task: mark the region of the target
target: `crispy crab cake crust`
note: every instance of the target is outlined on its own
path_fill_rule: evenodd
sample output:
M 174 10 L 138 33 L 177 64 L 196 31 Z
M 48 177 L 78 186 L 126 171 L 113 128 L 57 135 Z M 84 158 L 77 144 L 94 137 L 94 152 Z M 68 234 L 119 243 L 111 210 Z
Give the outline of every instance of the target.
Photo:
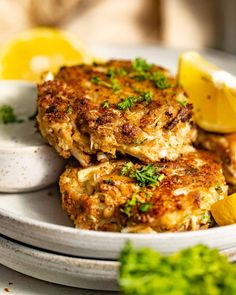
M 219 160 L 207 152 L 197 151 L 181 157 L 174 161 L 159 162 L 153 165 L 157 171 L 165 175 L 164 179 L 160 181 L 159 186 L 141 187 L 134 178 L 121 175 L 121 171 L 125 164 L 131 160 L 108 161 L 98 165 L 83 169 L 78 167 L 68 166 L 60 178 L 60 188 L 62 195 L 62 203 L 63 207 L 74 222 L 75 226 L 82 229 L 98 230 L 103 231 L 143 232 L 184 231 L 208 228 L 212 223 L 210 212 L 210 207 L 215 201 L 224 197 L 227 193 L 227 188 Z M 133 169 L 139 169 L 144 164 L 134 163 Z M 146 206 L 146 210 L 142 210 L 141 206 Z M 129 206 L 128 210 L 124 210 Z
M 145 162 L 155 162 L 161 159 L 175 160 L 179 156 L 192 150 L 191 143 L 196 139 L 196 130 L 192 120 L 192 106 L 182 88 L 176 85 L 176 82 L 165 69 L 153 65 L 149 71 L 151 73 L 159 71 L 167 76 L 171 87 L 164 89 L 158 89 L 153 81 L 148 79 L 141 81 L 136 81 L 134 77 L 135 73 L 131 61 L 112 60 L 106 63 L 93 65 L 85 65 L 61 68 L 53 81 L 44 82 L 38 86 L 38 113 L 37 120 L 40 132 L 48 141 L 63 157 L 68 158 L 73 154 L 84 168 L 91 162 L 91 155 L 96 154 L 98 159 L 106 157 L 114 158 L 117 152 L 131 155 Z M 150 103 L 136 102 L 132 107 L 125 110 L 119 109 L 118 104 L 125 98 L 139 95 L 149 91 L 153 94 Z M 117 91 L 109 87 L 113 81 L 107 75 L 111 69 L 118 72 L 114 78 L 121 88 Z M 108 84 L 102 86 L 90 81 L 95 77 Z M 104 108 L 104 102 L 109 102 Z M 125 69 L 126 74 L 122 73 Z

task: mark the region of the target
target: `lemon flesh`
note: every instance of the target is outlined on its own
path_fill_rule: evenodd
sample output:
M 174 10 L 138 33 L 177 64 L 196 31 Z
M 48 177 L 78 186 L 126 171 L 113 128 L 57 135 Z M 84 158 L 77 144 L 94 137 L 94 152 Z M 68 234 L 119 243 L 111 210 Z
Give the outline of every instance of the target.
M 53 72 L 57 71 L 60 66 L 67 65 L 67 66 L 86 62 L 89 62 L 91 59 L 87 53 L 83 44 L 78 38 L 77 36 L 67 32 L 51 28 L 36 28 L 21 33 L 16 36 L 17 37 L 4 45 L 0 52 L 0 79 L 15 79 L 24 80 L 39 81 L 42 72 L 49 71 Z
M 235 224 L 236 222 L 236 193 L 226 197 L 225 198 L 214 203 L 211 207 L 211 212 L 217 224 L 221 226 L 226 225 Z
M 236 77 L 228 73 L 209 63 L 196 52 L 186 52 L 181 55 L 179 59 L 178 76 L 178 80 L 188 94 L 194 106 L 194 114 L 196 122 L 203 130 L 220 133 L 227 133 L 236 132 Z

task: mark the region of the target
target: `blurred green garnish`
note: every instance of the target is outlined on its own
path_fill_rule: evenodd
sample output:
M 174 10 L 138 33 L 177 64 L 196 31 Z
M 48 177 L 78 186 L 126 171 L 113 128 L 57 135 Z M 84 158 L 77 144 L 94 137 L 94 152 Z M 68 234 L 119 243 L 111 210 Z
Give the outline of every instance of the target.
M 0 124 L 18 123 L 24 122 L 22 121 L 24 120 L 17 118 L 17 117 L 15 113 L 13 108 L 12 107 L 7 105 L 2 105 L 4 106 L 0 107 Z
M 185 249 L 169 256 L 164 256 L 151 249 L 145 248 L 137 250 L 133 248 L 129 242 L 124 248 L 120 256 L 120 264 L 119 283 L 124 295 L 232 295 L 236 294 L 236 266 L 228 262 L 226 257 L 220 254 L 218 250 L 214 249 L 210 249 L 206 246 L 200 245 L 191 248 Z

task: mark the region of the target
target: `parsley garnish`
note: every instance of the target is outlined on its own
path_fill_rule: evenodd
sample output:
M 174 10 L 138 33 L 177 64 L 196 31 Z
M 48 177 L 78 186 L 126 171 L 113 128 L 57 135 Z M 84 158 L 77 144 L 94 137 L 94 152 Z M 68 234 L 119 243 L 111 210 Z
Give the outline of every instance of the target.
M 124 99 L 121 99 L 123 100 L 119 103 L 118 104 L 118 108 L 122 110 L 125 110 L 131 108 L 137 100 L 137 97 L 133 96 L 132 97 L 128 97 Z
M 118 104 L 118 108 L 122 110 L 125 110 L 131 108 L 137 102 L 145 102 L 147 104 L 151 102 L 152 96 L 152 92 L 148 91 L 149 92 L 145 92 L 137 96 L 131 96 L 124 99 L 119 103 Z
M 207 295 L 217 294 L 228 295 L 236 294 L 236 268 L 235 264 L 230 263 L 225 256 L 221 255 L 217 249 L 210 249 L 204 245 L 199 245 L 179 251 L 167 256 L 159 253 L 149 248 L 136 249 L 128 242 L 120 254 L 120 262 L 119 283 L 121 291 L 123 295 L 145 295 L 156 294 L 160 295 L 175 294 L 190 295 L 203 294 Z
M 93 76 L 95 77 L 92 77 L 90 81 L 95 84 L 104 86 L 110 88 L 112 88 L 112 85 L 109 83 L 105 81 L 101 80 L 102 79 L 98 76 Z
M 151 91 L 149 91 L 144 93 L 143 92 L 142 99 L 145 103 L 146 101 L 146 104 L 149 104 L 151 102 L 152 98 L 153 95 Z
M 146 203 L 141 203 L 140 208 L 139 206 L 139 211 L 143 213 L 147 213 L 152 206 L 153 205 L 149 202 L 144 202 Z
M 113 91 L 116 92 L 120 90 L 121 88 L 120 84 L 118 80 L 114 78 L 111 78 L 111 83 Z
M 136 197 L 136 193 L 134 193 L 131 198 L 131 199 L 126 202 L 123 208 L 119 209 L 122 210 L 120 211 L 124 213 L 129 217 L 131 216 L 131 212 L 132 208 L 136 205 L 137 201 Z
M 71 105 L 70 104 L 67 108 L 66 112 L 67 114 L 71 114 L 73 111 L 73 109 Z
M 123 76 L 127 75 L 127 71 L 123 68 L 109 68 L 106 75 L 109 78 L 113 78 L 117 76 Z
M 120 85 L 118 80 L 114 78 L 111 77 L 111 83 L 107 82 L 103 80 L 98 76 L 93 76 L 95 77 L 92 77 L 90 81 L 95 84 L 104 86 L 108 88 L 110 88 L 114 91 L 116 92 L 120 90 Z
M 185 96 L 180 94 L 180 95 L 176 97 L 176 102 L 180 104 L 181 106 L 185 107 L 188 103 L 188 102 L 185 98 Z
M 138 185 L 143 186 L 150 186 L 148 185 L 154 186 L 159 184 L 159 182 L 163 180 L 165 176 L 163 175 L 165 174 L 160 174 L 152 164 L 148 164 L 148 165 L 142 167 L 142 168 L 134 170 L 129 174 L 129 177 L 134 178 L 138 183 Z
M 110 105 L 108 101 L 107 100 L 103 102 L 102 105 L 103 108 L 109 108 Z
M 133 166 L 133 164 L 130 160 L 130 162 L 128 162 L 122 167 L 121 171 L 121 175 L 126 176 L 128 175 L 129 171 Z
M 163 180 L 165 176 L 157 171 L 157 169 L 151 164 L 149 164 L 140 168 L 141 169 L 133 169 L 133 164 L 132 162 L 128 162 L 122 167 L 121 171 L 121 175 L 128 176 L 135 179 L 138 183 L 138 185 L 143 186 L 147 186 L 151 185 L 154 186 L 159 184 L 159 182 Z
M 131 217 L 132 213 L 132 208 L 139 204 L 140 204 L 138 208 L 139 212 L 143 213 L 147 213 L 150 208 L 152 207 L 152 203 L 148 202 L 145 202 L 143 203 L 137 199 L 137 192 L 135 193 L 133 193 L 130 200 L 127 201 L 120 210 L 129 217 Z
M 150 78 L 155 83 L 156 87 L 162 90 L 167 88 L 171 87 L 171 85 L 168 79 L 161 71 L 159 71 L 152 73 L 152 74 Z
M 212 221 L 211 216 L 208 212 L 204 211 L 203 212 L 201 216 L 201 222 L 204 224 L 212 223 L 210 222 Z
M 152 64 L 148 64 L 146 60 L 141 58 L 137 58 L 133 61 L 132 66 L 135 72 L 133 73 L 131 73 L 131 77 L 138 81 L 149 80 L 153 81 L 156 87 L 162 90 L 167 88 L 171 87 L 171 85 L 168 79 L 164 73 L 160 71 L 152 72 L 148 72 L 152 67 L 153 66 Z
M 4 124 L 15 123 L 22 123 L 23 121 L 22 119 L 18 119 L 15 113 L 13 108 L 12 107 L 7 105 L 3 105 L 0 109 L 0 123 Z
M 119 75 L 122 76 L 126 76 L 128 74 L 126 70 L 123 68 L 117 68 L 116 72 L 118 76 Z
M 133 61 L 132 65 L 133 69 L 138 72 L 144 72 L 149 70 L 152 66 L 152 64 L 148 64 L 146 60 L 142 58 L 137 58 Z

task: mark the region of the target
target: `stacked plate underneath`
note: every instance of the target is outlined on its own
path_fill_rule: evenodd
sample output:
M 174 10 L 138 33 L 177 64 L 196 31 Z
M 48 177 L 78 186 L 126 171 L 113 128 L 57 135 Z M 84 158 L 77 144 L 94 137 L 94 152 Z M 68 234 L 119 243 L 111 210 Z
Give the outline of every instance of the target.
M 236 260 L 236 225 L 227 226 L 192 232 L 149 234 L 136 234 L 120 233 L 98 232 L 75 229 L 67 216 L 61 208 L 61 202 L 59 192 L 56 186 L 35 192 L 25 193 L 0 193 L 0 263 L 15 270 L 36 278 L 60 284 L 82 288 L 106 290 L 118 290 L 117 280 L 119 265 L 117 261 L 120 251 L 128 239 L 137 247 L 151 247 L 164 254 L 168 254 L 186 247 L 201 243 L 213 247 L 217 247 L 233 261 Z M 101 52 L 104 58 L 113 56 L 127 58 L 141 56 L 157 61 L 170 68 L 174 68 L 178 53 L 170 50 L 155 47 L 137 48 L 112 47 L 100 48 L 96 47 L 97 56 Z M 232 66 L 231 58 L 217 58 L 217 54 L 213 54 L 211 59 L 221 61 L 217 64 L 224 62 L 225 67 Z
M 15 270 L 36 278 L 60 284 L 83 288 L 106 290 L 118 290 L 117 279 L 119 265 L 117 261 L 120 251 L 127 240 L 131 240 L 133 244 L 139 247 L 150 246 L 163 253 L 167 254 L 185 247 L 200 243 L 219 248 L 222 252 L 229 256 L 232 261 L 236 259 L 236 225 L 194 232 L 153 234 L 130 234 L 97 232 L 74 229 L 66 214 L 61 210 L 59 193 L 56 187 L 52 188 L 30 193 L 8 194 L 0 194 L 0 233 L 0 263 Z

